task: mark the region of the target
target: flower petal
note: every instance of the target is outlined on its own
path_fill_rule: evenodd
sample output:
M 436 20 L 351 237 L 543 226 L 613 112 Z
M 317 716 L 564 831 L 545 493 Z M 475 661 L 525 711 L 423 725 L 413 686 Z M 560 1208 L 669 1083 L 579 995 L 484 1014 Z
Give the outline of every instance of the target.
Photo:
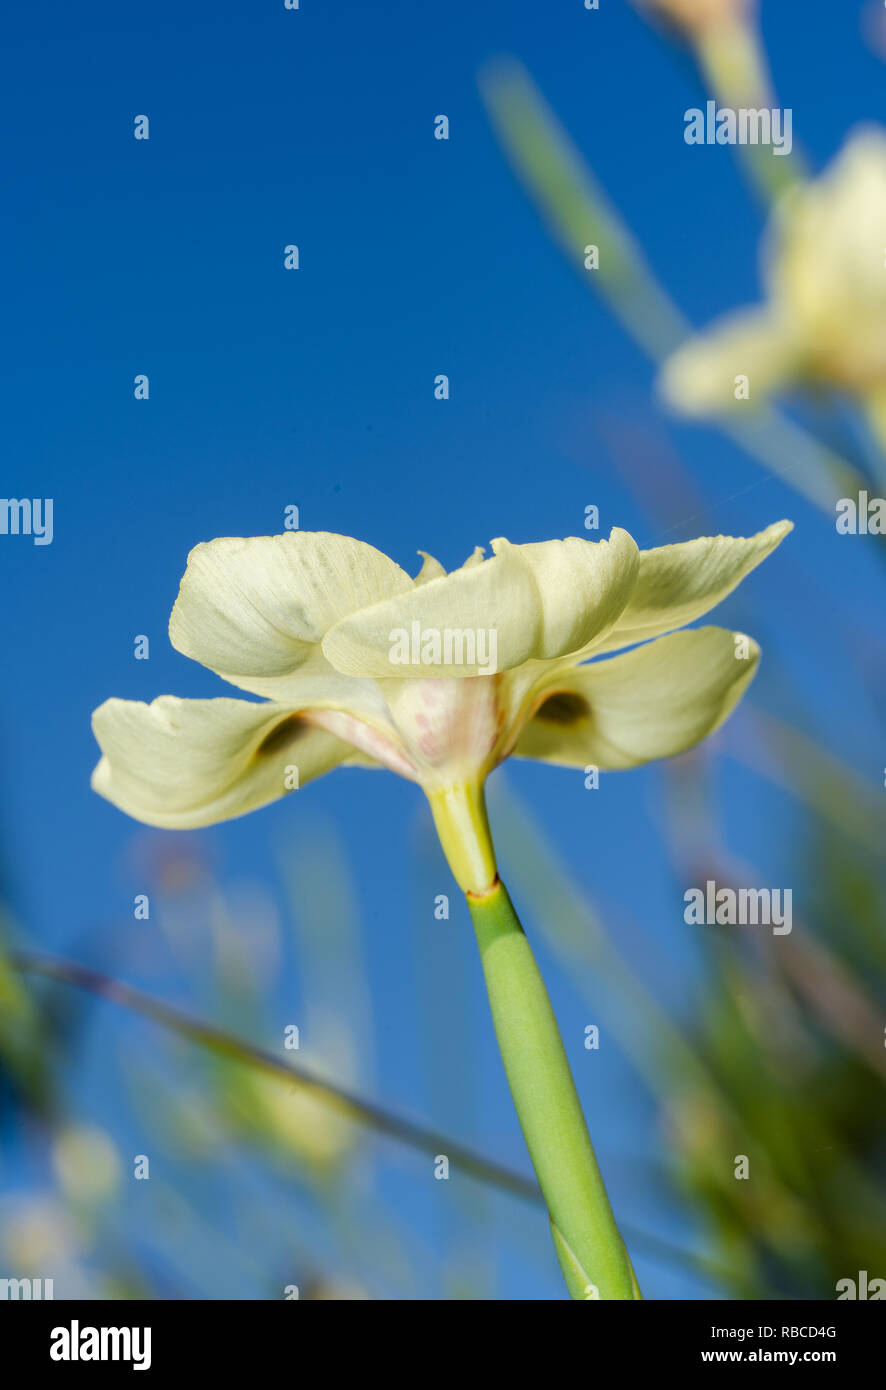
M 596 654 L 639 643 L 690 623 L 716 606 L 758 565 L 773 551 L 792 528 L 792 522 L 780 521 L 749 538 L 701 537 L 691 541 L 640 552 L 638 579 L 630 600 L 613 630 L 593 649 Z
M 750 403 L 769 396 L 786 386 L 802 367 L 804 354 L 795 341 L 786 320 L 768 309 L 748 309 L 725 316 L 678 348 L 666 361 L 659 376 L 658 389 L 668 405 L 683 415 L 694 417 L 719 414 L 741 408 L 747 410 Z M 736 379 L 739 375 L 748 377 L 748 397 L 736 396 Z
M 460 568 L 466 569 L 470 569 L 483 562 L 485 555 L 485 547 L 477 545 Z
M 529 567 L 537 586 L 542 610 L 543 630 L 540 641 L 531 656 L 550 660 L 577 652 L 614 624 L 630 599 L 638 576 L 639 550 L 632 537 L 622 528 L 613 528 L 609 539 L 595 542 L 575 537 L 513 546 L 504 539 L 493 540 L 492 547 L 497 555 L 509 550 Z
M 465 677 L 491 673 L 522 664 L 534 652 L 542 633 L 542 615 L 537 586 L 529 566 L 519 559 L 518 548 L 510 548 L 498 556 L 459 569 L 346 617 L 328 632 L 322 643 L 323 654 L 340 673 L 373 678 L 424 676 Z
M 424 584 L 431 579 L 445 577 L 446 569 L 431 555 L 427 552 L 420 550 L 416 552 L 423 557 L 422 567 L 414 581 L 416 585 Z
M 285 706 L 232 699 L 186 700 L 164 695 L 150 704 L 109 698 L 93 715 L 93 731 L 104 753 L 91 778 L 93 789 L 131 816 L 148 824 L 173 829 L 198 827 L 239 816 L 287 794 L 287 768 L 298 768 L 298 787 L 350 758 L 354 748 L 326 732 L 312 727 Z
M 881 385 L 886 371 L 886 348 L 883 329 L 886 304 L 883 245 L 886 234 L 886 136 L 880 126 L 856 127 L 832 163 L 818 178 L 797 184 L 777 205 L 766 240 L 766 278 L 773 308 L 787 321 L 804 352 L 806 369 L 812 378 L 822 377 L 846 391 L 864 393 Z
M 329 670 L 318 649 L 324 634 L 346 615 L 375 604 L 390 595 L 413 590 L 413 579 L 393 561 L 371 546 L 355 539 L 322 532 L 290 532 L 268 537 L 218 539 L 198 545 L 191 552 L 170 622 L 170 639 L 177 649 L 241 688 L 278 699 L 289 698 L 280 679 L 302 669 Z
M 612 659 L 551 673 L 549 680 L 536 691 L 536 712 L 524 729 L 514 751 L 518 755 L 570 766 L 623 769 L 687 750 L 712 732 L 731 712 L 753 676 L 759 660 L 759 647 L 750 639 L 717 627 L 675 633 Z

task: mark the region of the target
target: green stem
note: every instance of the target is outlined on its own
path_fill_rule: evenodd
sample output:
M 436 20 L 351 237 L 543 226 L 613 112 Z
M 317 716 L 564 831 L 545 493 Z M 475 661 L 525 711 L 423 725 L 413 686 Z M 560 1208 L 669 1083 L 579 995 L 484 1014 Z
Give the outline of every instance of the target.
M 767 64 L 764 46 L 757 26 L 742 17 L 735 21 L 700 27 L 694 38 L 695 53 L 703 75 L 720 108 L 770 108 L 777 105 Z M 802 158 L 794 151 L 788 156 L 775 154 L 772 148 L 762 145 L 739 145 L 737 149 L 760 192 L 770 201 L 780 196 L 805 174 Z
M 504 886 L 498 879 L 487 893 L 466 895 L 478 940 L 495 1030 L 511 1093 L 527 1146 L 548 1210 L 557 1254 L 570 1295 L 573 1299 L 633 1300 L 641 1297 L 625 1245 L 617 1227 L 589 1136 L 559 1030 L 541 974 Z

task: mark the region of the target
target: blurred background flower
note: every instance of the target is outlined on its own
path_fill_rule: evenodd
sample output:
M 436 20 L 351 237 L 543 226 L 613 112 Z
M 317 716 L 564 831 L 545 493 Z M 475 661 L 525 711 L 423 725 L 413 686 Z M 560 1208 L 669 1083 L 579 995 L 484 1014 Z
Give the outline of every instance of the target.
M 766 306 L 732 316 L 690 341 L 666 361 L 661 378 L 661 390 L 670 404 L 691 415 L 738 408 L 797 383 L 831 386 L 876 404 L 886 391 L 886 135 L 879 126 L 853 133 L 833 164 L 816 180 L 796 188 L 777 206 L 764 255 L 764 276 L 768 297 Z M 749 380 L 749 398 L 736 392 L 736 379 L 741 375 Z

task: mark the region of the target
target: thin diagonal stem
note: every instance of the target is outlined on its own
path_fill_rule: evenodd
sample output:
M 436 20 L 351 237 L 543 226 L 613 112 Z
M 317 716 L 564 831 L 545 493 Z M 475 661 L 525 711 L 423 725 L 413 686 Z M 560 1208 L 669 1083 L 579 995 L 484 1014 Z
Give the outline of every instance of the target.
M 209 1051 L 231 1061 L 244 1063 L 299 1087 L 356 1122 L 431 1155 L 446 1153 L 452 1166 L 532 1203 L 540 1198 L 537 1187 L 529 1178 L 484 1158 L 445 1135 L 391 1113 L 265 1051 L 239 1039 L 210 1024 L 193 1019 L 178 1010 L 126 984 L 72 962 L 20 953 L 11 956 L 11 963 L 22 972 L 73 985 L 136 1012 Z

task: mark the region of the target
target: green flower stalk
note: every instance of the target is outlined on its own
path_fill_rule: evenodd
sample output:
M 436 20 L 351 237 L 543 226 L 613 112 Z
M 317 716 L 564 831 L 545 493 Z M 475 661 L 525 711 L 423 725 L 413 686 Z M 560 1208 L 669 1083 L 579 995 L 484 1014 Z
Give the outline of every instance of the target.
M 757 17 L 757 4 L 752 0 L 634 0 L 635 6 L 652 20 L 660 19 L 674 28 L 691 46 L 706 86 L 721 108 L 742 109 L 764 109 L 776 106 L 765 49 Z M 739 151 L 761 192 L 769 199 L 779 196 L 794 183 L 799 173 L 797 155 L 791 159 L 773 156 L 772 149 L 762 145 L 739 145 Z
M 627 532 L 616 528 L 605 542 L 570 538 L 521 546 L 497 539 L 488 560 L 479 547 L 461 568 L 448 574 L 429 554 L 415 579 L 369 544 L 324 532 L 214 541 L 192 551 L 169 626 L 172 645 L 260 700 L 157 698 L 152 704 L 110 699 L 95 712 L 92 724 L 103 755 L 93 775 L 93 788 L 136 819 L 169 829 L 205 826 L 263 806 L 337 766 L 384 767 L 418 784 L 428 799 L 441 844 L 473 917 L 498 1042 L 518 1117 L 550 1216 L 555 1248 L 572 1298 L 632 1300 L 641 1296 L 602 1181 L 545 986 L 496 867 L 482 789 L 489 772 L 512 754 L 576 768 L 624 769 L 686 750 L 711 733 L 732 711 L 755 673 L 760 651 L 750 637 L 713 627 L 679 631 L 716 605 L 777 546 L 791 525 L 783 521 L 750 538 L 712 537 L 641 552 Z
M 548 1209 L 555 1248 L 570 1295 L 576 1299 L 632 1300 L 640 1296 L 627 1251 L 620 1236 L 596 1159 L 547 991 L 526 937 L 503 884 L 499 881 L 482 897 L 467 896 L 476 931 L 498 1043 L 521 1128 Z
M 638 9 L 660 17 L 675 25 L 693 39 L 711 30 L 734 29 L 747 22 L 754 7 L 753 0 L 635 0 Z

